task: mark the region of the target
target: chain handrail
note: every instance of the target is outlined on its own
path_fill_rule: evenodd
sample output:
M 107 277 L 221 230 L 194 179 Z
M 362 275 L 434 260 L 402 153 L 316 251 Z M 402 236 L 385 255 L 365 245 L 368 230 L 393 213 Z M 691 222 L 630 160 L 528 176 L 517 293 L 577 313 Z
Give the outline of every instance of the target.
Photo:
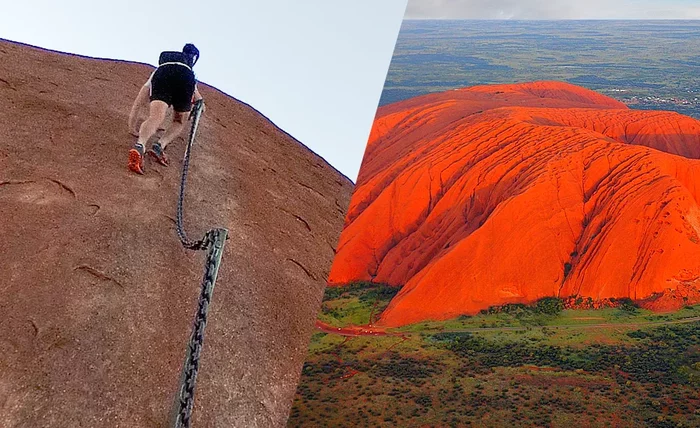
M 191 151 L 194 141 L 196 133 L 203 107 L 203 100 L 201 99 L 196 101 L 191 112 L 189 117 L 192 121 L 188 142 L 185 150 L 180 185 L 180 189 L 177 208 L 177 232 L 183 246 L 188 249 L 195 250 L 202 250 L 207 248 L 207 234 L 201 240 L 195 241 L 189 240 L 184 230 L 183 220 L 184 202 L 184 198 Z
M 194 392 L 197 374 L 199 368 L 207 317 L 218 272 L 228 231 L 222 228 L 210 229 L 201 240 L 193 241 L 188 239 L 184 229 L 183 222 L 184 198 L 191 151 L 203 108 L 203 102 L 200 98 L 194 105 L 190 117 L 192 121 L 188 142 L 184 156 L 177 210 L 177 234 L 182 244 L 186 249 L 195 250 L 207 250 L 204 274 L 192 331 L 180 379 L 180 383 L 174 406 L 174 419 L 171 424 L 175 428 L 189 428 L 194 401 Z

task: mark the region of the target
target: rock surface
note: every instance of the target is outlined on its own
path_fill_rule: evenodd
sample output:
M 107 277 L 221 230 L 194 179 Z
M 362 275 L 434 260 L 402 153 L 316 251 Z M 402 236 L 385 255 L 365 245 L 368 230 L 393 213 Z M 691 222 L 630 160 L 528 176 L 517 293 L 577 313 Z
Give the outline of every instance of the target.
M 700 282 L 700 121 L 671 112 L 632 110 L 610 98 L 576 86 L 558 82 L 538 82 L 525 84 L 482 86 L 423 96 L 379 108 L 329 279 L 330 285 L 341 285 L 358 279 L 404 286 L 381 317 L 380 325 L 397 326 L 429 319 L 442 320 L 507 303 L 528 303 L 547 296 L 582 296 L 597 299 L 629 297 L 658 309 L 671 309 L 689 303 L 690 298 L 648 299 L 667 292 L 690 297 Z
M 134 140 L 128 133 L 127 116 L 134 98 L 151 72 L 152 66 L 61 54 L 0 40 L 0 383 L 0 427 L 165 427 L 177 387 L 203 273 L 204 253 L 183 250 L 176 234 L 174 222 L 184 141 L 176 140 L 170 148 L 171 165 L 168 169 L 147 161 L 145 177 L 127 172 L 126 155 Z M 285 426 L 353 184 L 316 155 L 250 107 L 206 85 L 199 84 L 207 105 L 192 156 L 185 207 L 185 227 L 192 238 L 199 238 L 211 227 L 227 227 L 229 234 L 209 316 L 195 398 L 193 427 L 258 427 Z

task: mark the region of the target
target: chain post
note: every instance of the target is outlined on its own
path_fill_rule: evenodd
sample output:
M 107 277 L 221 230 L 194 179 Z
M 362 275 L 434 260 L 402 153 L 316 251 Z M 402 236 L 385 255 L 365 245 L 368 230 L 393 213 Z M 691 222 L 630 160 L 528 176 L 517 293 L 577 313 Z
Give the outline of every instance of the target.
M 174 421 L 170 425 L 175 428 L 189 428 L 194 401 L 194 390 L 199 367 L 203 342 L 208 313 L 228 232 L 227 229 L 211 229 L 205 238 L 209 244 L 207 254 L 205 268 L 199 300 L 189 344 L 187 348 L 187 353 L 181 376 L 180 385 L 175 401 L 172 417 Z

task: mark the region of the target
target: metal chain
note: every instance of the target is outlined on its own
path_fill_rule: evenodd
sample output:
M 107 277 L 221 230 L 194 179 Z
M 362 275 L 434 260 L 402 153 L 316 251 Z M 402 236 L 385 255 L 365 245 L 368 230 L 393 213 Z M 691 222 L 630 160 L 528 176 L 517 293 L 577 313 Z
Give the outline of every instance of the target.
M 176 415 L 174 428 L 190 428 L 191 415 L 194 401 L 194 391 L 200 360 L 208 312 L 224 246 L 227 235 L 226 229 L 213 229 L 207 233 L 207 241 L 211 243 L 208 250 L 204 276 L 196 314 L 192 332 L 187 350 L 187 355 L 183 369 L 180 386 L 176 403 Z
M 201 115 L 203 104 L 201 99 L 196 101 L 190 115 L 192 122 L 187 146 L 184 155 L 180 186 L 180 190 L 177 209 L 177 232 L 181 242 L 184 247 L 191 250 L 203 250 L 207 248 L 207 235 L 200 240 L 196 241 L 189 240 L 184 230 L 183 221 L 184 199 L 191 150 L 194 140 Z
M 199 121 L 202 112 L 203 104 L 202 100 L 197 100 L 190 115 L 192 122 L 189 138 L 184 157 L 177 211 L 177 232 L 181 242 L 184 247 L 191 250 L 201 250 L 208 249 L 203 280 L 202 281 L 197 310 L 181 376 L 179 388 L 174 407 L 174 420 L 172 425 L 176 428 L 189 428 L 194 401 L 194 391 L 200 360 L 208 312 L 228 231 L 224 229 L 210 229 L 200 241 L 190 241 L 184 231 L 183 220 L 184 197 L 191 150 Z

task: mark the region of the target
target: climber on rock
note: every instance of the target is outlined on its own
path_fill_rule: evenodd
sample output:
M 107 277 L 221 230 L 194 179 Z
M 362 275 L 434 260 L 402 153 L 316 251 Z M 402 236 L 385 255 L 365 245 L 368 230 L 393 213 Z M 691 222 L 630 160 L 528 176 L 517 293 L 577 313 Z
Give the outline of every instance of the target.
M 185 126 L 186 115 L 191 111 L 193 101 L 203 99 L 197 88 L 195 76 L 192 68 L 199 58 L 199 51 L 194 45 L 188 43 L 183 47 L 182 52 L 170 51 L 161 52 L 159 59 L 159 65 L 141 89 L 134 103 L 129 118 L 129 124 L 130 132 L 136 136 L 136 124 L 137 114 L 141 106 L 149 100 L 149 116 L 140 126 L 138 130 L 138 140 L 129 152 L 128 161 L 128 169 L 139 174 L 144 174 L 144 167 L 143 163 L 147 142 L 155 134 L 165 118 L 168 107 L 173 106 L 173 120 L 163 136 L 159 141 L 154 143 L 148 153 L 158 162 L 164 166 L 168 166 L 168 159 L 165 153 L 166 146 L 179 136 Z

